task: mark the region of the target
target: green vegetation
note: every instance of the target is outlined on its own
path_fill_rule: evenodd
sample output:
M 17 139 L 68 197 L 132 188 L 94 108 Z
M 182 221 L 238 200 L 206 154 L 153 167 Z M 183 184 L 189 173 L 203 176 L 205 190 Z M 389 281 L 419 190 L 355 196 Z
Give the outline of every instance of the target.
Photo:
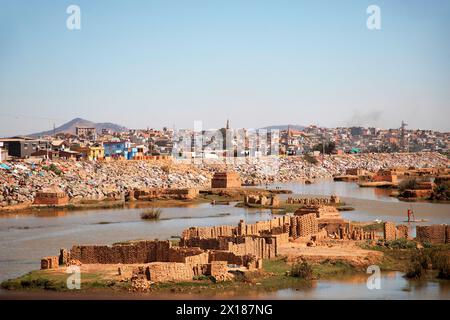
M 450 245 L 440 245 L 438 246 L 434 246 L 424 247 L 423 249 L 417 250 L 412 254 L 411 260 L 406 273 L 406 277 L 418 279 L 424 276 L 427 270 L 437 270 L 438 272 L 437 278 L 450 280 Z
M 9 290 L 41 290 L 64 291 L 70 291 L 67 287 L 67 279 L 70 275 L 65 273 L 46 270 L 36 270 L 14 279 L 10 279 L 1 283 L 1 288 Z M 124 287 L 125 283 L 117 283 L 113 280 L 103 279 L 101 275 L 96 273 L 83 273 L 81 280 L 81 290 L 86 290 L 104 288 L 117 288 Z
M 411 179 L 406 179 L 400 182 L 398 186 L 398 189 L 400 193 L 401 193 L 408 189 L 412 189 L 413 190 L 417 188 L 419 180 L 416 178 L 409 178 Z
M 62 171 L 54 164 L 49 165 L 51 166 L 44 166 L 42 167 L 44 170 L 53 172 L 57 175 L 61 175 L 62 173 Z
M 159 219 L 162 212 L 163 211 L 159 208 L 152 207 L 143 211 L 141 214 L 141 219 L 148 220 L 157 220 Z
M 303 262 L 294 264 L 292 265 L 290 275 L 294 277 L 298 277 L 302 279 L 308 280 L 312 280 L 313 278 L 313 271 L 312 267 L 308 262 L 304 261 Z
M 395 241 L 380 242 L 374 246 L 367 243 L 360 246 L 365 249 L 381 251 L 384 253 L 382 261 L 380 265 L 381 270 L 386 271 L 404 271 L 406 277 L 417 279 L 421 278 L 425 275 L 427 271 L 437 271 L 437 277 L 441 279 L 450 279 L 450 244 L 443 244 L 439 245 L 429 244 L 424 244 L 424 248 L 418 248 L 415 242 L 404 239 L 394 240 Z
M 435 180 L 436 186 L 430 198 L 430 200 L 435 200 L 446 201 L 450 200 L 450 181 L 446 179 L 440 178 L 436 178 Z

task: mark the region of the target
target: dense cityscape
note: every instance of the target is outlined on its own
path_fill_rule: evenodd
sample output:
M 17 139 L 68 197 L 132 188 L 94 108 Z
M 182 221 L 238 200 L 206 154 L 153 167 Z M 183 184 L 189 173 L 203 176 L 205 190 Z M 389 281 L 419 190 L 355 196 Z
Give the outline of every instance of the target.
M 108 128 L 73 126 L 67 131 L 55 131 L 50 134 L 12 137 L 0 139 L 0 161 L 15 158 L 26 158 L 30 157 L 95 160 L 107 158 L 132 160 L 148 156 L 157 156 L 181 158 L 219 158 L 225 156 L 237 157 L 254 156 L 262 156 L 274 154 L 287 156 L 307 154 L 385 153 L 400 152 L 436 152 L 447 154 L 450 147 L 450 133 L 430 130 L 406 129 L 406 125 L 403 121 L 401 127 L 396 129 L 386 129 L 355 127 L 324 128 L 314 125 L 305 127 L 293 126 L 277 126 L 258 129 L 232 129 L 228 120 L 223 128 L 216 130 L 203 130 L 199 133 L 191 129 L 177 130 L 165 127 L 161 130 L 151 129 L 137 129 L 129 130 L 124 128 L 118 131 Z M 196 143 L 197 136 L 201 136 L 200 146 Z M 75 124 L 83 120 L 74 119 Z

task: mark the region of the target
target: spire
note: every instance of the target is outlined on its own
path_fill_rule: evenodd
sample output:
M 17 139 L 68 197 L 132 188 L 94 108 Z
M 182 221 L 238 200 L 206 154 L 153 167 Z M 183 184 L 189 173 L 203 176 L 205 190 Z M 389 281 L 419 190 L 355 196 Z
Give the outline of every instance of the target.
M 227 119 L 226 125 L 226 129 L 229 130 L 230 128 L 229 123 L 229 119 Z

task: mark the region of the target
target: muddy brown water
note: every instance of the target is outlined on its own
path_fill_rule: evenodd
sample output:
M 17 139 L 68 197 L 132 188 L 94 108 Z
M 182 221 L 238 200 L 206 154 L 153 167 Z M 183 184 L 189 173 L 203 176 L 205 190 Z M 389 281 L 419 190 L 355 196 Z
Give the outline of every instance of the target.
M 182 230 L 191 226 L 236 225 L 242 218 L 249 223 L 272 218 L 269 210 L 259 210 L 234 207 L 234 202 L 229 206 L 213 206 L 206 203 L 193 206 L 163 208 L 160 221 L 144 221 L 140 219 L 141 209 L 118 209 L 79 211 L 47 211 L 30 214 L 0 214 L 0 281 L 13 278 L 40 267 L 40 258 L 49 255 L 57 255 L 62 247 L 69 248 L 75 244 L 110 244 L 123 241 L 142 239 L 169 239 L 173 236 L 179 236 Z M 355 183 L 335 182 L 326 180 L 309 185 L 298 183 L 285 183 L 268 186 L 293 190 L 293 195 L 316 196 L 328 196 L 335 193 L 356 210 L 342 212 L 343 218 L 360 221 L 373 221 L 377 219 L 401 222 L 405 219 L 407 209 L 412 207 L 417 218 L 428 219 L 428 223 L 450 223 L 450 205 L 438 203 L 412 203 L 402 202 L 388 196 L 388 191 L 374 188 L 359 188 Z M 361 297 L 372 298 L 415 298 L 419 299 L 433 297 L 449 299 L 448 287 L 442 289 L 443 285 L 430 282 L 419 287 L 413 286 L 409 289 L 405 289 L 406 283 L 412 283 L 400 277 L 393 281 L 391 276 L 389 283 L 391 293 L 379 294 L 370 293 L 363 282 L 355 282 L 354 278 L 331 281 L 319 281 L 312 289 L 298 291 L 289 289 L 279 290 L 261 298 L 339 298 L 344 297 L 337 291 L 348 292 L 349 296 L 352 290 L 361 291 Z M 281 199 L 292 195 L 280 195 Z M 6 293 L 2 291 L 0 296 L 4 297 Z M 410 226 L 414 233 L 414 225 Z

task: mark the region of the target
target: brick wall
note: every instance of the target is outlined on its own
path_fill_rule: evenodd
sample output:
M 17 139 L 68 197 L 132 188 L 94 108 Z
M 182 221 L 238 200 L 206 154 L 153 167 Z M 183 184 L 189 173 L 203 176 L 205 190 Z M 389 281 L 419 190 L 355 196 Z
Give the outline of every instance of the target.
M 103 264 L 112 264 L 121 263 L 125 264 L 144 263 L 159 261 L 169 261 L 169 249 L 172 244 L 168 241 L 141 241 L 133 243 L 109 246 L 88 245 L 82 246 L 73 246 L 70 252 L 70 258 L 78 260 L 83 263 L 90 264 L 98 263 Z
M 385 222 L 384 225 L 384 239 L 387 241 L 391 241 L 396 239 L 396 230 L 395 223 L 391 222 Z
M 440 244 L 449 243 L 449 238 L 447 237 L 448 233 L 448 227 L 450 226 L 444 225 L 432 225 L 428 226 L 416 226 L 416 240 L 422 242 L 428 242 L 434 244 Z
M 396 228 L 396 239 L 409 239 L 409 229 L 407 225 L 398 225 Z
M 155 282 L 180 281 L 190 281 L 194 276 L 194 272 L 192 266 L 188 264 L 183 263 L 171 262 L 155 262 L 149 263 L 146 267 L 146 273 L 149 277 L 148 280 Z
M 56 269 L 59 267 L 58 256 L 49 256 L 47 257 L 43 257 L 41 260 L 41 268 L 42 270 L 47 269 Z

